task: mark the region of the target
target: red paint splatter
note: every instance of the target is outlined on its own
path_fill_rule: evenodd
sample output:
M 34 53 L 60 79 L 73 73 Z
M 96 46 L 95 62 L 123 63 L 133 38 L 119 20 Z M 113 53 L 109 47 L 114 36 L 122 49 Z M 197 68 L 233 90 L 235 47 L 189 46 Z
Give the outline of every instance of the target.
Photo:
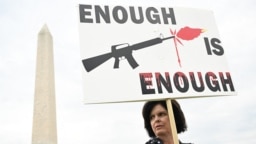
M 180 39 L 185 40 L 192 40 L 197 37 L 202 33 L 206 31 L 205 30 L 200 28 L 191 28 L 187 26 L 185 27 L 180 29 L 177 33 L 176 35 L 176 30 L 172 31 L 174 30 L 170 29 L 170 33 L 176 37 L 172 40 L 174 40 L 175 50 L 176 48 L 176 53 L 178 60 L 179 65 L 181 68 L 181 62 L 179 54 L 178 49 L 177 43 L 181 44 L 182 46 L 183 44 Z
M 191 28 L 187 26 L 185 27 L 180 29 L 177 34 L 176 36 L 180 38 L 180 39 L 187 40 L 192 40 L 197 37 L 202 33 L 204 32 L 204 30 L 199 28 Z

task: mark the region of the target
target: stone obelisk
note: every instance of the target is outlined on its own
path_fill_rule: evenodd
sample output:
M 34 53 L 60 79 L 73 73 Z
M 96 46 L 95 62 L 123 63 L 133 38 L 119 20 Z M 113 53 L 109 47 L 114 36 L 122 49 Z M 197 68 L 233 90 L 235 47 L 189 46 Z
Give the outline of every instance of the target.
M 57 144 L 57 133 L 56 118 L 55 95 L 55 90 L 54 71 L 53 48 L 53 42 L 51 34 L 48 29 L 47 25 L 45 24 L 40 31 L 38 35 L 37 57 L 36 68 L 35 88 L 34 103 L 33 125 L 32 132 L 32 144 Z

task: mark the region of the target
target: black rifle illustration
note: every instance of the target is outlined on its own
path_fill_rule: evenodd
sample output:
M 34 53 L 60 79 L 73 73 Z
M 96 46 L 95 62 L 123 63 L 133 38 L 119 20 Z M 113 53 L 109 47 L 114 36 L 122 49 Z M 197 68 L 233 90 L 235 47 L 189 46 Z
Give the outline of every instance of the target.
M 129 43 L 119 44 L 111 46 L 111 52 L 93 57 L 81 60 L 87 72 L 89 72 L 94 69 L 108 60 L 113 57 L 115 58 L 114 68 L 119 68 L 119 58 L 125 57 L 128 61 L 130 65 L 133 69 L 140 65 L 136 62 L 132 55 L 132 51 L 138 50 L 158 44 L 162 43 L 165 40 L 170 39 L 176 37 L 174 36 L 169 36 L 171 37 L 163 38 L 155 38 L 145 41 L 131 45 L 127 44 Z M 126 45 L 124 48 L 117 49 L 117 47 L 123 46 Z

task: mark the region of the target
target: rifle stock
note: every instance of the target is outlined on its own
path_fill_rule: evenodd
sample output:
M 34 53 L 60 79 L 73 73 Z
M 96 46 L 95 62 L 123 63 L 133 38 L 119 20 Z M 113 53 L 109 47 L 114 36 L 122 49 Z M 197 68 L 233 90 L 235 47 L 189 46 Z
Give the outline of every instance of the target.
M 90 58 L 82 60 L 82 62 L 87 72 L 89 72 L 95 68 L 102 64 L 108 60 L 112 57 L 112 53 L 108 53 L 104 54 Z

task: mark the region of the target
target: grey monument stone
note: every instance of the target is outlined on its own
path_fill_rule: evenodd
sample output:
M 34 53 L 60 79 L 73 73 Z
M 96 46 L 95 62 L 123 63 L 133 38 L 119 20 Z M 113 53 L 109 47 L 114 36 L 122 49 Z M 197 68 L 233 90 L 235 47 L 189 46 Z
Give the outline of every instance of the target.
M 56 117 L 55 94 L 54 68 L 53 47 L 53 43 L 52 36 L 46 24 L 42 28 L 38 34 L 38 44 L 37 51 L 36 70 L 35 87 L 34 100 L 34 109 L 33 118 L 32 139 L 32 144 L 57 144 L 57 134 Z

